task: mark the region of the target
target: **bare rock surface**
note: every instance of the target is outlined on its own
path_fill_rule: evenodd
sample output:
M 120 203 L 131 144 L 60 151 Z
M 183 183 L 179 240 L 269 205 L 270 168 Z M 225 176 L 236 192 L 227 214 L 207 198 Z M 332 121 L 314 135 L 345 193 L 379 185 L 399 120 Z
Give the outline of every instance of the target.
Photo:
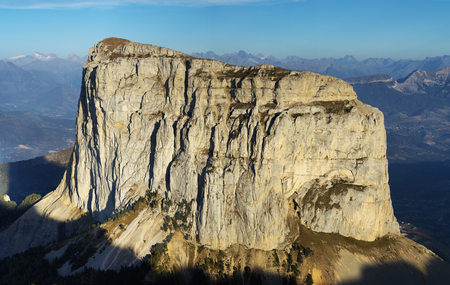
M 59 187 L 36 205 L 22 218 L 1 234 L 2 240 L 10 240 L 13 246 L 1 249 L 0 257 L 57 239 L 59 232 L 46 224 L 67 223 L 67 234 L 77 229 L 69 222 L 79 218 L 81 209 L 92 214 L 98 221 L 105 221 L 115 213 L 127 207 L 149 190 L 157 192 L 165 201 L 173 201 L 167 215 L 174 215 L 182 202 L 191 206 L 190 227 L 184 231 L 187 236 L 210 248 L 221 249 L 237 244 L 250 248 L 266 250 L 284 247 L 300 236 L 300 224 L 318 232 L 335 233 L 367 241 L 372 241 L 387 234 L 399 234 L 399 227 L 393 213 L 388 182 L 386 143 L 383 114 L 377 109 L 361 103 L 350 85 L 339 79 L 309 72 L 290 71 L 268 65 L 248 67 L 233 66 L 219 61 L 195 58 L 169 49 L 109 37 L 90 49 L 88 59 L 84 65 L 83 80 L 76 126 L 76 141 L 70 165 Z M 126 245 L 143 238 L 137 232 L 149 230 L 134 225 L 135 233 L 126 233 L 131 239 L 119 241 Z M 23 244 L 15 244 L 15 237 L 21 237 Z

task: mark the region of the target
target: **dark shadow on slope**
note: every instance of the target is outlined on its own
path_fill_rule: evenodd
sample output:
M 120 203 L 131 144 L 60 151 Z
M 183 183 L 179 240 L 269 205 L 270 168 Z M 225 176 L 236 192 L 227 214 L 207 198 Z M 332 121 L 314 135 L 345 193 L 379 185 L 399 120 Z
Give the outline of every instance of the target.
M 42 197 L 51 191 L 55 190 L 61 181 L 65 170 L 66 170 L 73 147 L 71 147 L 64 150 L 41 157 L 29 160 L 10 163 L 0 163 L 0 194 L 6 194 L 14 201 L 18 204 L 27 196 L 31 194 L 40 194 Z
M 383 284 L 387 285 L 390 284 L 394 285 L 403 284 L 413 285 L 426 284 L 449 284 L 450 279 L 449 265 L 436 259 L 431 261 L 428 267 L 427 274 L 423 274 L 412 265 L 400 262 L 396 263 L 391 263 L 367 267 L 362 270 L 360 277 L 350 281 L 345 281 L 338 284 L 347 285 L 374 285 Z
M 87 269 L 71 277 L 64 277 L 57 276 L 51 264 L 46 264 L 42 259 L 42 253 L 37 254 L 32 249 L 31 253 L 18 255 L 16 259 L 3 259 L 0 264 L 0 284 L 52 283 L 63 284 L 128 284 L 132 283 L 155 284 L 293 284 L 301 284 L 307 280 L 305 276 L 296 281 L 288 276 L 284 278 L 270 272 L 259 271 L 249 272 L 242 268 L 236 275 L 223 273 L 205 274 L 201 267 L 185 268 L 168 268 L 161 272 L 147 265 L 123 269 L 120 273 L 113 271 L 102 271 Z M 84 220 L 80 220 L 63 223 L 41 218 L 32 209 L 26 213 L 27 222 L 22 221 L 12 226 L 9 230 L 15 230 L 14 234 L 5 239 L 4 233 L 0 233 L 0 249 L 15 247 L 11 244 L 20 240 L 20 244 L 15 246 L 26 248 L 30 246 L 47 245 L 49 235 L 52 240 L 60 243 L 43 249 L 47 251 L 57 249 L 64 245 L 64 240 L 76 233 L 80 240 L 94 242 L 99 238 L 87 228 L 96 222 L 86 216 Z M 437 259 L 431 259 L 427 269 L 427 274 L 422 274 L 415 266 L 402 262 L 386 263 L 381 265 L 364 268 L 357 278 L 340 284 L 447 284 L 450 279 L 449 265 Z M 400 186 L 408 179 L 417 184 L 422 179 L 434 173 L 433 179 L 439 181 L 448 177 L 438 169 L 447 169 L 445 163 L 436 168 L 429 164 L 414 167 L 412 173 L 405 175 L 404 180 L 397 180 L 391 175 L 398 175 L 397 171 L 405 171 L 402 164 L 400 168 L 390 165 L 391 177 L 394 190 L 398 182 Z M 403 189 L 405 195 L 409 194 L 415 199 L 429 195 L 419 183 L 415 188 L 411 186 Z M 131 250 L 126 248 L 115 248 L 115 255 L 126 254 L 130 257 Z M 84 253 L 90 247 L 88 242 L 79 252 L 81 263 L 88 255 Z M 315 254 L 327 256 L 328 252 L 315 249 Z M 393 201 L 396 201 L 397 196 L 393 194 Z M 27 267 L 27 259 L 31 260 Z M 96 249 L 101 252 L 102 247 Z M 410 179 L 412 174 L 415 179 Z M 421 190 L 426 192 L 415 192 Z
M 425 246 L 437 254 L 445 260 L 450 262 L 450 226 L 450 161 L 441 162 L 426 162 L 411 164 L 403 164 L 389 163 L 389 172 L 391 195 L 395 215 L 399 222 L 403 233 L 413 240 Z
M 266 266 L 271 270 L 263 270 L 262 266 L 251 268 L 244 260 L 239 268 L 232 266 L 228 270 L 226 264 L 218 264 L 218 260 L 212 258 L 199 260 L 197 264 L 187 268 L 155 263 L 150 260 L 136 263 L 132 266 L 120 269 L 116 267 L 118 271 L 101 271 L 83 267 L 89 259 L 93 260 L 94 252 L 105 253 L 97 258 L 109 258 L 115 262 L 118 256 L 127 256 L 123 261 L 129 264 L 137 259 L 129 248 L 116 248 L 108 244 L 107 237 L 97 225 L 90 225 L 91 219 L 72 221 L 64 224 L 47 218 L 43 219 L 32 209 L 21 218 L 26 218 L 29 222 L 19 221 L 8 230 L 17 229 L 16 234 L 7 239 L 2 235 L 0 248 L 15 247 L 13 243 L 22 237 L 21 245 L 26 244 L 34 248 L 8 258 L 0 259 L 0 284 L 160 284 L 303 284 L 307 284 L 308 270 L 296 279 L 293 272 L 281 277 L 271 265 Z M 450 279 L 450 265 L 438 259 L 431 257 L 427 266 L 426 274 L 422 274 L 416 267 L 405 262 L 381 263 L 377 266 L 365 267 L 355 280 L 337 284 L 447 284 Z M 326 235 L 325 244 L 336 238 L 338 244 L 342 244 L 342 239 L 353 244 L 347 248 L 358 247 L 358 251 L 370 250 L 372 243 L 356 241 L 336 235 L 311 233 L 305 233 L 305 238 L 313 240 L 316 245 L 314 255 L 326 257 L 331 253 L 326 248 L 321 251 L 321 241 L 316 239 Z M 72 269 L 78 269 L 78 273 L 64 277 L 58 275 L 57 269 L 64 267 Z M 43 259 L 47 253 L 62 250 L 58 259 L 52 259 L 51 263 Z M 314 261 L 309 259 L 300 266 L 305 266 L 318 268 Z M 52 236 L 54 242 L 48 245 L 44 240 Z M 280 263 L 277 268 L 284 271 L 285 266 Z M 153 257 L 159 252 L 154 246 Z M 324 272 L 329 268 L 320 268 Z M 318 284 L 320 280 L 311 280 Z M 29 224 L 35 225 L 30 229 Z M 347 265 L 351 270 L 351 263 Z M 267 254 L 272 255 L 271 250 Z M 163 249 L 160 253 L 165 254 Z
M 2 200 L 8 196 L 0 196 L 0 232 L 8 227 L 31 207 L 36 202 L 50 192 L 56 189 L 62 178 L 72 152 L 72 147 L 62 151 L 53 153 L 45 156 L 25 161 L 10 163 L 0 163 L 0 194 L 7 194 L 12 201 Z

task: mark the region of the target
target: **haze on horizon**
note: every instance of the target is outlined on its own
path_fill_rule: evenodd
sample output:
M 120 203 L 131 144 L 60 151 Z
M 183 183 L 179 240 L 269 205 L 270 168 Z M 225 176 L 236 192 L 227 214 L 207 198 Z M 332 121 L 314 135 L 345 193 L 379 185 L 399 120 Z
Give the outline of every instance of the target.
M 368 58 L 419 59 L 449 54 L 450 39 L 446 30 L 450 23 L 450 0 L 376 1 L 334 0 L 275 1 L 271 0 L 172 0 L 168 1 L 152 0 L 128 0 L 124 1 L 106 0 L 44 1 L 19 0 L 0 2 L 0 23 L 2 27 L 2 47 L 0 51 L 0 59 L 40 52 L 46 54 L 53 53 L 64 59 L 71 52 L 83 57 L 95 43 L 107 37 L 121 37 L 137 42 L 159 45 L 187 53 L 214 51 L 218 55 L 240 51 L 256 54 L 272 55 L 280 59 L 293 55 L 308 59 L 333 57 L 338 59 L 350 54 L 360 61 Z

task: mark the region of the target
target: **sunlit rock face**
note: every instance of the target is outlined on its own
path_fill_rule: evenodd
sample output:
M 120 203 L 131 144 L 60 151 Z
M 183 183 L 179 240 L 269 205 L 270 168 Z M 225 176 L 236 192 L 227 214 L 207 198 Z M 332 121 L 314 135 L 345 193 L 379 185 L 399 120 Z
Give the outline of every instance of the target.
M 299 236 L 300 223 L 315 231 L 335 233 L 370 241 L 389 233 L 399 234 L 398 224 L 393 214 L 388 183 L 386 151 L 386 138 L 382 113 L 377 109 L 361 103 L 350 85 L 339 79 L 309 72 L 290 71 L 267 65 L 248 67 L 233 66 L 219 61 L 195 58 L 169 49 L 111 38 L 100 42 L 90 49 L 88 59 L 84 67 L 76 130 L 76 142 L 70 167 L 57 190 L 38 205 L 51 216 L 52 199 L 92 213 L 96 219 L 103 221 L 145 194 L 147 190 L 157 191 L 164 199 L 174 201 L 172 215 L 181 202 L 190 203 L 192 210 L 192 225 L 187 233 L 199 242 L 212 248 L 223 248 L 236 243 L 252 248 L 265 249 L 280 248 Z
M 192 232 L 205 245 L 222 248 L 236 242 L 254 248 L 268 249 L 281 245 L 297 235 L 300 223 L 316 231 L 333 232 L 363 240 L 372 240 L 388 233 L 398 233 L 398 225 L 393 214 L 388 183 L 384 121 L 381 112 L 358 101 L 351 86 L 338 79 L 309 72 L 288 71 L 267 65 L 248 67 L 233 66 L 217 61 L 194 58 L 173 50 L 116 39 L 106 39 L 90 49 L 89 60 L 85 63 L 77 123 L 77 137 L 68 190 L 73 204 L 90 211 L 101 221 L 144 194 L 148 188 L 178 203 L 186 201 L 192 204 L 195 218 Z

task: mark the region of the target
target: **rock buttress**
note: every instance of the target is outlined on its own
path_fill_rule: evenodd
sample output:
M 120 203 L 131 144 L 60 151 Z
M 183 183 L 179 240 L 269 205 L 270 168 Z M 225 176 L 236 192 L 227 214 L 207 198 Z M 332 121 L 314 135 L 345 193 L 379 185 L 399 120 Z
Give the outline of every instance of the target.
M 385 132 L 383 114 L 377 109 L 361 103 L 350 85 L 339 79 L 309 72 L 291 71 L 268 65 L 249 67 L 234 66 L 218 61 L 195 58 L 170 49 L 111 38 L 100 42 L 90 49 L 88 59 L 84 66 L 76 129 L 76 140 L 72 162 L 60 186 L 52 195 L 77 209 L 82 208 L 92 213 L 97 220 L 103 221 L 145 194 L 147 190 L 155 191 L 173 204 L 167 213 L 174 215 L 181 204 L 189 204 L 192 210 L 189 229 L 185 229 L 186 236 L 212 248 L 225 248 L 233 244 L 241 244 L 250 248 L 267 249 L 280 248 L 299 236 L 300 223 L 315 231 L 333 233 L 369 241 L 390 233 L 399 234 L 399 228 L 393 212 L 388 181 Z
M 70 187 L 72 201 L 76 206 L 88 209 L 101 221 L 144 194 L 147 189 L 154 190 L 176 204 L 187 201 L 195 211 L 191 233 L 204 245 L 222 248 L 235 243 L 255 248 L 268 249 L 281 245 L 297 235 L 299 222 L 316 231 L 333 232 L 363 240 L 373 240 L 388 233 L 398 233 L 398 225 L 393 215 L 388 182 L 384 120 L 380 111 L 358 101 L 351 86 L 338 79 L 309 72 L 290 71 L 267 65 L 248 67 L 232 66 L 219 61 L 194 58 L 169 49 L 123 41 L 112 45 L 108 39 L 91 48 L 85 67 L 77 124 L 77 140 Z

